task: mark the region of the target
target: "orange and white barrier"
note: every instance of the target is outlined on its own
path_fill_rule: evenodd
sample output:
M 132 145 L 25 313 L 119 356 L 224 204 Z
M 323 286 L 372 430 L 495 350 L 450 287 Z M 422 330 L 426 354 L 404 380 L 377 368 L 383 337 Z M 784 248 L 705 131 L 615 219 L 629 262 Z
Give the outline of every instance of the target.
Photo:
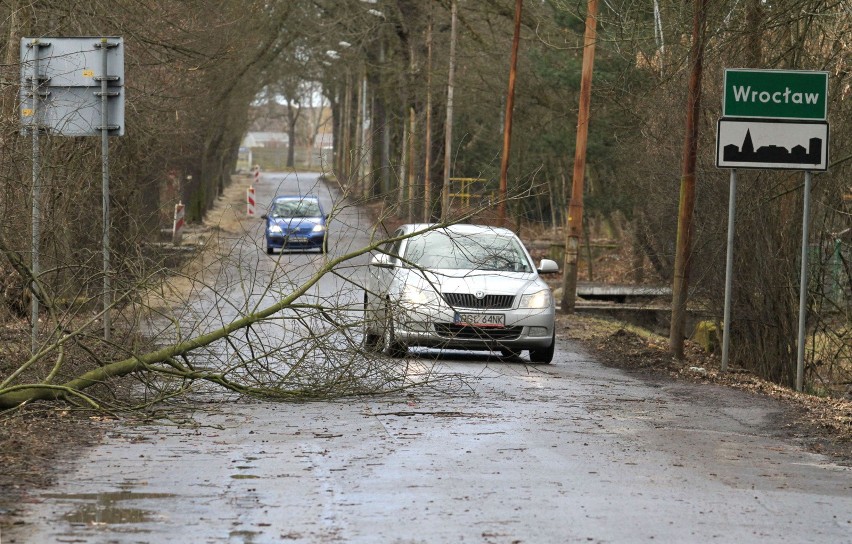
M 255 165 L 254 170 L 254 184 L 257 184 L 259 181 L 260 173 L 260 169 L 259 165 Z
M 181 242 L 183 229 L 185 225 L 185 206 L 180 202 L 175 205 L 174 221 L 173 226 L 172 241 L 174 245 L 179 245 Z
M 255 190 L 253 186 L 250 186 L 247 190 L 247 217 L 255 217 Z

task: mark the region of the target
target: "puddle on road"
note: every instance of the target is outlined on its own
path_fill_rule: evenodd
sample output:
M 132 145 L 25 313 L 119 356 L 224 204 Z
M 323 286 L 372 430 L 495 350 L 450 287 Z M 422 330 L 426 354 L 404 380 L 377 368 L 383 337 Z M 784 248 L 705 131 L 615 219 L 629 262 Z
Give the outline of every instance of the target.
M 154 521 L 152 512 L 140 508 L 124 507 L 123 502 L 137 500 L 174 498 L 175 494 L 161 493 L 136 493 L 128 491 L 120 491 L 118 492 L 96 493 L 60 494 L 42 494 L 42 498 L 63 501 L 84 501 L 75 509 L 64 515 L 63 519 L 71 524 L 100 525 L 143 523 Z

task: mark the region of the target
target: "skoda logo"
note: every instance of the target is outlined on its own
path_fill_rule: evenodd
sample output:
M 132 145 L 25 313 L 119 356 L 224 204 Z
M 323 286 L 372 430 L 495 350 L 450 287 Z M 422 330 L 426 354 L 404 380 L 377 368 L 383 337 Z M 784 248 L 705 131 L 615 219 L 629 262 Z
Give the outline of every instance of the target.
M 482 291 L 476 291 L 474 294 L 474 296 L 478 299 L 482 299 L 485 297 L 485 293 Z

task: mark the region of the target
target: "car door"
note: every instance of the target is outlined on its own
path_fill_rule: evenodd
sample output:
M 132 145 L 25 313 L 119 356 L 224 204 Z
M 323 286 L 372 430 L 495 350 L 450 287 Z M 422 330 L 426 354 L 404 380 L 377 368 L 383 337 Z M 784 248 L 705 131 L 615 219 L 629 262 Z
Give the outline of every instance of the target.
M 404 229 L 397 229 L 387 243 L 383 245 L 371 259 L 367 288 L 366 299 L 367 309 L 372 312 L 383 311 L 386 299 L 391 288 L 397 267 L 401 264 L 399 256 L 401 252 L 404 240 L 392 240 L 404 236 Z

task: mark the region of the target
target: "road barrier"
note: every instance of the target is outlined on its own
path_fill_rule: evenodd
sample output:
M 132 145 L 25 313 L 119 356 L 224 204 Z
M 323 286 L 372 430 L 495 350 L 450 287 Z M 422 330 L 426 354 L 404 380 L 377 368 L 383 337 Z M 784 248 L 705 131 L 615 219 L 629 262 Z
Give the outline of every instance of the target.
M 185 225 L 185 206 L 180 201 L 175 207 L 174 219 L 172 235 L 172 241 L 174 245 L 179 245 L 181 242 L 183 229 Z
M 253 176 L 254 178 L 254 182 L 256 185 L 259 181 L 260 173 L 260 168 L 257 164 L 254 168 L 254 172 Z
M 250 186 L 247 190 L 247 217 L 255 217 L 255 190 L 253 186 Z

